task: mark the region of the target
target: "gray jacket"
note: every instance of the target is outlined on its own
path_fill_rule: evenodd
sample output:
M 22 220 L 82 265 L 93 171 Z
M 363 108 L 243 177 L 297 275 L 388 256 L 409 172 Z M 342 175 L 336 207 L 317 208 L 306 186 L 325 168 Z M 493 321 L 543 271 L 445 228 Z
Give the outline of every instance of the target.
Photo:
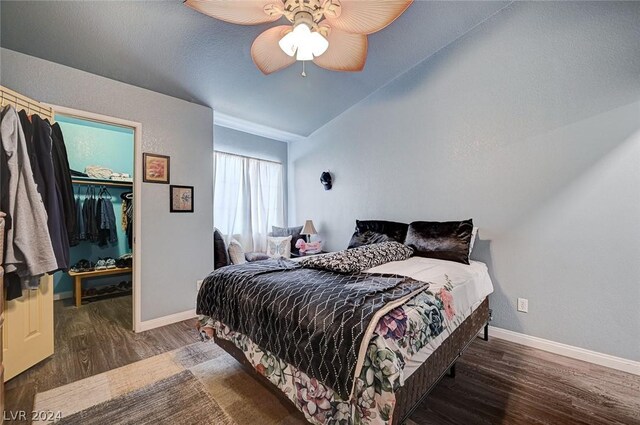
M 14 107 L 9 105 L 2 110 L 0 126 L 0 134 L 2 145 L 2 161 L 0 161 L 0 180 L 2 181 L 0 193 L 0 210 L 7 214 L 4 260 L 6 274 L 16 272 L 25 283 L 34 283 L 33 278 L 58 268 L 47 226 L 47 214 L 34 180 L 25 138 L 18 115 Z

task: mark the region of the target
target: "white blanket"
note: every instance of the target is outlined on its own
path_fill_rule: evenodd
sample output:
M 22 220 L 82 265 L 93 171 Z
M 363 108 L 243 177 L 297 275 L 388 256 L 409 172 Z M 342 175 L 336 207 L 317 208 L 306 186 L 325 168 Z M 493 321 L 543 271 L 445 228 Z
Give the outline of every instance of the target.
M 453 285 L 452 292 L 456 316 L 452 322 L 460 323 L 472 313 L 493 290 L 493 285 L 489 276 L 487 267 L 483 262 L 471 261 L 471 265 L 442 260 L 418 257 L 412 257 L 404 261 L 390 262 L 366 271 L 372 273 L 390 273 L 410 277 L 417 280 L 431 283 L 429 289 L 435 293 L 446 284 L 445 274 Z M 455 326 L 448 326 L 440 335 L 434 338 L 416 354 L 405 360 L 404 379 L 408 378 L 454 330 Z

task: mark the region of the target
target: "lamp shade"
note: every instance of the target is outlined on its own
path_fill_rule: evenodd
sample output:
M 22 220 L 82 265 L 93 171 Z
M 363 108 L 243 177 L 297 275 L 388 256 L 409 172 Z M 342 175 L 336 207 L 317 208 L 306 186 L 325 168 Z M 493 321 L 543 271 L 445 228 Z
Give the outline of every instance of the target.
M 303 228 L 301 232 L 301 234 L 308 235 L 313 235 L 317 234 L 317 232 L 312 221 L 313 220 L 306 220 Z

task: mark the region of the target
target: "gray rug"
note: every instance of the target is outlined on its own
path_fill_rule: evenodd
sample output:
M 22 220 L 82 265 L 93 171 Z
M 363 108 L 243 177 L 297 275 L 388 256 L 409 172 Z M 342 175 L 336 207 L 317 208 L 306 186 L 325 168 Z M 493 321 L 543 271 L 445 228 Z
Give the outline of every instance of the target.
M 67 424 L 89 425 L 93 424 L 100 425 L 108 424 L 112 425 L 129 424 L 141 425 L 171 424 L 233 425 L 235 424 L 213 400 L 198 379 L 187 369 L 177 374 L 161 380 L 156 383 L 98 404 L 64 418 L 57 423 Z

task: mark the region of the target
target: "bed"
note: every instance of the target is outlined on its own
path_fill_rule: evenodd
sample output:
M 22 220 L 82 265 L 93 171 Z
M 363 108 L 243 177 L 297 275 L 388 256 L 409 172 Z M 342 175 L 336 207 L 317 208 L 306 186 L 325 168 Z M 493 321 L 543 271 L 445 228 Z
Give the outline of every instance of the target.
M 199 295 L 198 311 L 204 315 L 200 317 L 201 334 L 211 337 L 221 347 L 249 369 L 277 395 L 302 411 L 309 423 L 320 424 L 360 423 L 364 425 L 402 424 L 447 372 L 454 372 L 455 361 L 479 333 L 486 328 L 490 314 L 487 296 L 494 290 L 485 264 L 473 261 L 468 265 L 437 259 L 412 257 L 401 261 L 392 261 L 367 269 L 361 274 L 376 280 L 405 276 L 403 291 L 382 316 L 373 317 L 373 332 L 360 343 L 366 354 L 358 358 L 352 382 L 340 389 L 340 373 L 322 375 L 323 365 L 309 365 L 298 358 L 306 352 L 293 348 L 282 350 L 279 345 L 303 345 L 300 338 L 291 340 L 276 328 L 263 332 L 244 328 L 229 315 L 231 326 L 219 317 L 210 317 L 205 298 L 210 297 L 214 286 L 207 277 Z M 312 276 L 329 277 L 306 269 L 298 269 L 293 261 L 270 264 L 285 276 L 300 276 L 297 285 L 301 285 Z M 244 282 L 253 266 L 243 269 L 236 269 L 223 279 Z M 246 310 L 246 299 L 231 301 L 233 311 Z M 243 291 L 235 289 L 233 293 L 217 294 L 221 298 L 232 298 Z M 280 333 L 278 340 L 262 335 L 270 332 Z M 428 282 L 428 286 L 420 287 L 419 282 Z M 339 347 L 334 352 L 343 353 Z

